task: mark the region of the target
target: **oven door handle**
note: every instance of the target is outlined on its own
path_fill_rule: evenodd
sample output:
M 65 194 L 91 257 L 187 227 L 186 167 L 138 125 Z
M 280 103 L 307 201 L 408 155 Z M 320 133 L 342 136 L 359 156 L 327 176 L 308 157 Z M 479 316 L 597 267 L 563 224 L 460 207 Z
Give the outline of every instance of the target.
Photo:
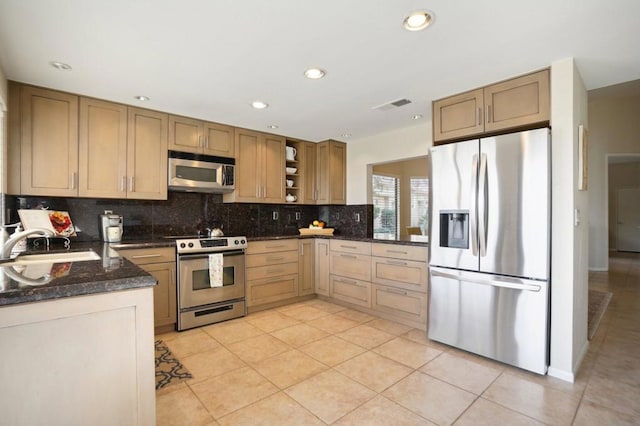
M 206 259 L 211 254 L 215 254 L 219 253 L 224 255 L 222 256 L 231 256 L 244 255 L 244 250 L 230 250 L 228 251 L 212 252 L 192 254 L 178 254 L 177 257 L 179 261 L 184 260 L 202 259 Z

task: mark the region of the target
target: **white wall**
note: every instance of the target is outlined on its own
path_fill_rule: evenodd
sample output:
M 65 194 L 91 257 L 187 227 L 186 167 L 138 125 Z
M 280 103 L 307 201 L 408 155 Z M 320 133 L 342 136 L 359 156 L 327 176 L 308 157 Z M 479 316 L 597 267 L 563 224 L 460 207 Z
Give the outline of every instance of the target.
M 347 205 L 371 203 L 371 189 L 369 184 L 371 171 L 368 165 L 378 163 L 426 155 L 432 144 L 432 138 L 431 121 L 422 124 L 349 142 L 347 148 Z
M 582 124 L 588 129 L 587 114 L 587 91 L 572 58 L 554 62 L 551 67 L 552 184 L 551 293 L 551 329 L 550 362 L 549 374 L 572 382 L 588 348 L 587 335 L 588 249 L 588 191 L 577 191 L 578 171 L 578 126 Z M 579 215 L 580 223 L 574 224 L 575 214 Z
M 592 270 L 608 270 L 608 222 L 606 176 L 606 154 L 627 154 L 640 153 L 640 96 L 636 95 L 613 97 L 595 99 L 589 102 L 589 121 L 590 125 L 589 140 L 589 177 L 590 207 L 589 211 L 590 229 L 590 237 L 589 265 Z

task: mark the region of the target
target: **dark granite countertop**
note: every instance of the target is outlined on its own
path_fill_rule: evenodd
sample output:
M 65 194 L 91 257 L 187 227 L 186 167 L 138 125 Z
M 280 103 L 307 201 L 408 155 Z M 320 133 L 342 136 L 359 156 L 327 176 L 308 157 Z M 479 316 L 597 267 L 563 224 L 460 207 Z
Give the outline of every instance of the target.
M 42 277 L 43 264 L 23 266 L 0 266 L 0 307 L 10 305 L 109 292 L 152 286 L 156 284 L 156 280 L 150 275 L 126 259 L 119 256 L 116 250 L 108 244 L 99 242 L 72 243 L 71 251 L 94 250 L 102 259 L 64 263 L 54 263 L 49 270 L 51 277 L 50 281 L 39 284 L 36 281 L 48 281 Z M 168 244 L 164 241 L 155 243 L 151 242 L 139 242 L 139 244 Z M 66 251 L 52 249 L 51 252 L 60 251 Z M 139 247 L 152 247 L 148 245 Z M 174 245 L 170 242 L 168 246 Z
M 337 235 L 333 236 L 321 235 L 307 235 L 303 236 L 299 235 L 282 235 L 280 236 L 248 237 L 248 241 L 259 241 L 283 239 L 290 239 L 294 238 L 299 239 L 315 238 L 330 239 L 334 239 L 356 241 L 378 243 L 404 245 L 411 245 L 428 247 L 428 237 L 424 236 L 413 235 L 402 238 L 392 240 L 384 239 L 379 239 L 364 237 L 358 237 Z

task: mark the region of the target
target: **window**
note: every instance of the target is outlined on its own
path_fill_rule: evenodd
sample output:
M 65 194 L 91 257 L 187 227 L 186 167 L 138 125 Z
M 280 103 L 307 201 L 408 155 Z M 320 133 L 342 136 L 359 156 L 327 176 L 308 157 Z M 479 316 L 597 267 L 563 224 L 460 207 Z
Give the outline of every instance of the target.
M 399 178 L 391 176 L 379 175 L 373 174 L 372 179 L 373 219 L 373 230 L 374 238 L 387 239 L 394 239 L 398 237 L 399 232 Z
M 428 227 L 429 223 L 428 211 L 429 189 L 429 179 L 425 177 L 410 177 L 411 203 L 411 213 L 410 218 L 411 226 L 420 227 L 423 235 L 428 235 L 429 231 Z

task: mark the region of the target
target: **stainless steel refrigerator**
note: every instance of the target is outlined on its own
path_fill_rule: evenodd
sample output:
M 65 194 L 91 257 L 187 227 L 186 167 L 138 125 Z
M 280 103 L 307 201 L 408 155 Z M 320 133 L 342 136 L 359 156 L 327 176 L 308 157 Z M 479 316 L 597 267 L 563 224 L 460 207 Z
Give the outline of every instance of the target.
M 432 188 L 430 250 L 430 282 L 428 338 L 541 374 L 547 372 L 549 353 L 550 252 L 550 133 L 548 128 L 534 130 L 437 146 L 431 149 L 431 182 Z

